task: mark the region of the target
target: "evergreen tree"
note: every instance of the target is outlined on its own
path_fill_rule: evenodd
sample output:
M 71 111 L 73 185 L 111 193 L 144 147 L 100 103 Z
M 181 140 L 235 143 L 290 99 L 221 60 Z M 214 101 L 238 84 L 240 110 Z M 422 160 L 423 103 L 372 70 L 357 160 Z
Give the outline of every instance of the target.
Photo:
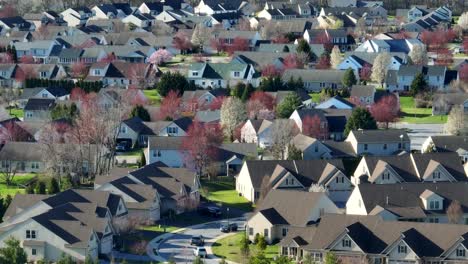
M 305 39 L 300 39 L 298 42 L 298 44 L 296 50 L 299 53 L 304 53 L 308 55 L 310 60 L 311 50 L 310 46 Z
M 37 188 L 35 192 L 37 194 L 46 194 L 46 185 L 43 181 L 39 181 L 37 184 Z
M 144 107 L 140 105 L 135 105 L 131 111 L 130 116 L 133 117 L 138 117 L 144 121 L 148 122 L 151 121 L 150 115 L 148 111 Z
M 234 87 L 232 91 L 232 96 L 236 97 L 240 99 L 241 99 L 244 91 L 246 87 L 247 86 L 243 83 L 242 82 L 238 82 Z
M 169 71 L 164 73 L 163 73 L 159 81 L 156 86 L 156 88 L 161 96 L 166 96 L 169 92 L 170 90 L 174 90 L 178 92 L 180 95 L 183 94 L 184 90 L 188 89 L 189 85 L 189 84 L 186 78 L 181 74 L 177 72 L 175 74 Z
M 5 246 L 2 248 L 0 248 L 0 263 L 18 264 L 22 264 L 27 263 L 27 255 L 23 248 L 21 247 L 20 242 L 20 241 L 12 237 L 9 237 L 5 242 Z
M 71 177 L 68 175 L 64 177 L 63 176 L 60 182 L 61 188 L 60 188 L 62 191 L 67 190 L 73 187 L 72 180 L 71 182 Z
M 288 149 L 288 154 L 287 159 L 290 160 L 301 160 L 303 159 L 301 150 L 300 150 L 293 144 L 289 144 Z
M 249 92 L 247 86 L 245 86 L 242 94 L 241 99 L 244 103 L 245 102 L 248 100 L 249 96 Z
M 353 110 L 353 111 L 346 124 L 344 134 L 348 135 L 351 130 L 366 129 L 377 129 L 377 125 L 375 120 L 367 109 L 363 108 L 357 108 Z
M 258 241 L 256 245 L 257 249 L 257 250 L 262 252 L 265 251 L 265 250 L 267 246 L 267 242 L 264 236 L 260 235 Z
M 301 100 L 295 92 L 290 92 L 285 98 L 282 103 L 278 105 L 277 110 L 277 114 L 278 118 L 289 118 L 294 111 L 302 104 Z
M 350 68 L 348 68 L 343 76 L 342 82 L 343 86 L 348 88 L 357 83 L 357 80 L 353 70 Z
M 287 53 L 291 51 L 290 50 L 288 46 L 286 44 L 283 48 L 283 52 Z
M 48 194 L 55 194 L 59 192 L 60 192 L 60 188 L 57 180 L 53 177 L 49 180 L 47 188 Z
M 422 73 L 418 73 L 413 80 L 410 86 L 410 92 L 413 97 L 417 95 L 418 93 L 422 92 L 426 89 L 427 85 L 427 82 L 426 82 Z
M 146 164 L 146 159 L 145 155 L 143 151 L 140 152 L 140 157 L 138 161 L 138 167 L 140 168 L 145 166 Z
M 14 45 L 11 47 L 11 51 L 10 53 L 12 57 L 13 61 L 13 62 L 18 63 L 18 60 L 16 48 Z
M 250 253 L 250 249 L 249 242 L 247 235 L 244 233 L 241 239 L 240 243 L 240 247 L 241 253 L 244 258 L 248 257 Z

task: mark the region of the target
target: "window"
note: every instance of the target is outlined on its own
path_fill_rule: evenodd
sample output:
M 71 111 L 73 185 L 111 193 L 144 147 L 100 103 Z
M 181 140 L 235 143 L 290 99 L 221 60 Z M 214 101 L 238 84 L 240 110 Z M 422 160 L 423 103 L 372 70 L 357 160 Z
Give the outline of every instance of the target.
M 291 185 L 294 185 L 294 179 L 291 179 Z
M 401 149 L 402 148 L 402 144 L 400 143 L 398 143 L 398 149 Z
M 348 248 L 352 247 L 351 246 L 351 240 L 345 238 L 345 239 L 342 240 L 342 246 Z
M 34 162 L 31 164 L 31 168 L 34 169 L 39 169 L 39 163 L 38 162 Z
M 435 217 L 436 218 L 429 218 L 429 222 L 432 223 L 439 223 L 439 219 Z
M 287 228 L 283 228 L 282 231 L 282 235 L 284 238 L 287 234 L 288 230 Z
M 384 144 L 383 147 L 384 150 L 387 150 L 387 144 Z
M 325 209 L 324 208 L 320 208 L 319 211 L 319 215 L 322 216 L 325 214 Z
M 390 180 L 390 173 L 386 172 L 384 172 L 382 176 L 382 179 L 385 180 Z
M 101 74 L 100 69 L 94 69 L 94 75 L 100 75 Z
M 315 145 L 315 147 L 314 151 L 317 152 L 318 152 L 319 148 L 318 145 Z
M 33 117 L 33 113 L 28 111 L 27 113 L 26 111 L 26 117 L 31 118 Z
M 36 239 L 36 231 L 34 230 L 26 230 L 26 238 L 29 239 Z
M 198 77 L 198 72 L 197 71 L 193 71 L 192 74 L 192 76 L 196 77 L 197 75 Z
M 46 93 L 42 93 L 41 96 L 43 98 L 48 98 L 48 94 Z
M 268 229 L 264 229 L 264 237 L 267 238 L 269 233 Z
M 240 72 L 236 71 L 235 73 L 234 71 L 234 77 L 240 77 Z
M 434 210 L 435 209 L 439 209 L 439 201 L 430 201 L 429 208 L 430 209 Z
M 364 144 L 364 150 L 368 150 L 368 144 Z
M 31 255 L 35 256 L 37 253 L 36 249 L 34 248 L 32 248 L 31 253 Z
M 254 229 L 250 227 L 249 228 L 249 235 L 252 236 L 254 231 Z
M 123 126 L 121 126 L 120 129 L 120 133 L 127 133 L 127 127 Z
M 29 239 L 31 238 L 31 231 L 30 230 L 26 230 L 26 238 Z
M 41 79 L 42 78 L 46 78 L 47 76 L 47 72 L 45 72 L 41 71 L 40 74 Z
M 407 246 L 405 245 L 399 245 L 398 248 L 398 253 L 402 253 L 406 254 L 407 252 Z
M 154 150 L 153 153 L 153 157 L 161 157 L 161 152 L 158 150 Z
M 167 127 L 167 133 L 170 134 L 177 134 L 178 132 L 178 127 Z
M 458 248 L 456 251 L 456 256 L 459 257 L 465 257 L 466 255 L 466 250 L 463 248 Z
M 336 177 L 336 183 L 344 183 L 344 177 Z
M 436 179 L 440 179 L 441 176 L 439 171 L 435 171 L 437 172 L 433 172 L 433 178 Z
M 286 185 L 289 185 L 289 179 L 286 179 L 285 182 Z

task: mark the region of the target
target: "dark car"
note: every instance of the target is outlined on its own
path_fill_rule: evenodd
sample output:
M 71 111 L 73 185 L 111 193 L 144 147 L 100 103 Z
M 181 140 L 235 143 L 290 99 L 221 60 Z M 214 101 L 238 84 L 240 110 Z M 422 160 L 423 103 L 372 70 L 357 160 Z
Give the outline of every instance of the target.
M 130 148 L 130 143 L 127 141 L 123 141 L 119 142 L 116 146 L 116 151 L 128 151 Z
M 204 240 L 203 236 L 199 235 L 201 236 L 193 236 L 191 239 L 190 245 L 201 246 L 205 245 L 204 244 Z
M 220 231 L 224 233 L 235 232 L 238 230 L 238 225 L 235 223 L 230 223 L 228 224 L 224 224 L 220 227 Z
M 207 215 L 213 217 L 220 217 L 222 215 L 221 208 L 214 206 L 204 206 L 206 207 L 201 207 L 199 208 L 199 212 L 203 215 Z

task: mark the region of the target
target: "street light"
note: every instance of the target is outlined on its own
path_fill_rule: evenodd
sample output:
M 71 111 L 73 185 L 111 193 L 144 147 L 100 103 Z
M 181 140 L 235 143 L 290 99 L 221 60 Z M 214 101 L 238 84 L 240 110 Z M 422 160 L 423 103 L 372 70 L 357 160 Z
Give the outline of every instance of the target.
M 229 227 L 229 206 L 227 209 L 227 219 L 228 229 Z

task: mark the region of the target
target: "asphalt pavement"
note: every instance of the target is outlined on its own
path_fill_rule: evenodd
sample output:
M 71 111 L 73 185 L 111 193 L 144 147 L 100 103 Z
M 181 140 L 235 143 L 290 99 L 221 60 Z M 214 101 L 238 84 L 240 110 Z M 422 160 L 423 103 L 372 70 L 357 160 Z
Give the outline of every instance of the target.
M 411 141 L 411 149 L 420 151 L 423 143 L 429 136 L 444 135 L 444 124 L 418 124 L 398 123 L 394 124 L 394 128 L 404 129 L 408 129 L 408 135 Z

